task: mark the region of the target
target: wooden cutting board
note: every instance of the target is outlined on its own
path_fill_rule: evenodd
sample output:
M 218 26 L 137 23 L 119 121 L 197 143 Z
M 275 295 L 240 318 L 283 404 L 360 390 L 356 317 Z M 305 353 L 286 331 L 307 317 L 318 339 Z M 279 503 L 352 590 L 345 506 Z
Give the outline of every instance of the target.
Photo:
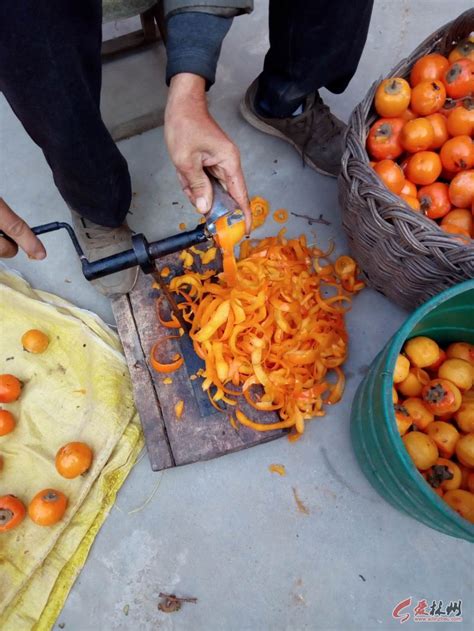
M 189 380 L 203 364 L 193 351 L 191 340 L 185 335 L 178 339 L 164 341 L 163 357 L 171 357 L 177 352 L 183 355 L 185 363 L 179 370 L 171 374 L 172 384 L 167 385 L 162 382 L 167 375 L 155 372 L 149 362 L 150 350 L 157 340 L 170 334 L 170 330 L 161 325 L 156 316 L 156 300 L 160 292 L 152 287 L 153 278 L 140 273 L 137 283 L 131 293 L 113 300 L 112 306 L 132 380 L 135 402 L 141 419 L 151 466 L 154 471 L 217 457 L 275 439 L 284 435 L 286 431 L 256 432 L 238 424 L 237 431 L 230 425 L 229 417 L 232 407 L 228 406 L 228 413 L 221 413 L 213 408 L 201 386 L 202 379 Z M 258 412 L 242 399 L 239 403 L 239 408 L 251 418 L 259 422 L 273 422 L 279 419 L 275 412 Z M 174 254 L 159 260 L 160 269 L 170 267 L 171 274 L 167 281 L 174 275 L 183 273 L 182 263 L 178 255 Z M 184 400 L 184 410 L 180 420 L 176 419 L 174 407 L 179 400 Z M 162 317 L 169 318 L 168 307 L 164 299 L 161 306 Z M 219 262 L 208 264 L 207 269 Z

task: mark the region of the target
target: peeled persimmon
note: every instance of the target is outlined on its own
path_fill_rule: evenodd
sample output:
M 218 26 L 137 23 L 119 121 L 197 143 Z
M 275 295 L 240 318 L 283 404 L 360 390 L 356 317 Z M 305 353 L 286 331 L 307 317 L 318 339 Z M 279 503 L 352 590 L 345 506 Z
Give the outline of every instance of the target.
M 31 353 L 35 354 L 39 354 L 44 352 L 47 348 L 49 344 L 49 339 L 47 335 L 43 332 L 37 329 L 31 329 L 24 333 L 21 340 L 24 350 Z
M 91 448 L 85 443 L 81 442 L 70 442 L 59 449 L 56 455 L 55 464 L 58 473 L 65 478 L 70 479 L 76 478 L 86 472 L 91 466 L 93 455 Z

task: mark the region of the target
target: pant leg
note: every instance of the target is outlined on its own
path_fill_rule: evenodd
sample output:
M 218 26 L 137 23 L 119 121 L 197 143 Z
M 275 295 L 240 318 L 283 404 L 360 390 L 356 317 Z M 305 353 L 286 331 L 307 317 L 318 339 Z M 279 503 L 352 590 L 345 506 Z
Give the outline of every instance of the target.
M 129 208 L 131 199 L 131 187 L 127 164 L 103 123 L 99 109 L 101 81 L 101 30 L 102 8 L 101 0 L 16 0 L 16 2 L 0 2 L 0 89 L 33 141 L 42 149 L 52 171 L 55 183 L 66 203 L 85 217 L 99 224 L 114 227 L 122 223 Z M 5 153 L 9 149 L 2 146 L 1 151 Z
M 366 41 L 373 4 L 373 0 L 270 0 L 269 22 L 270 48 L 265 58 L 264 69 L 259 78 L 258 100 L 264 100 L 273 114 L 282 117 L 290 115 L 308 95 L 323 87 L 337 93 L 344 91 L 355 72 Z

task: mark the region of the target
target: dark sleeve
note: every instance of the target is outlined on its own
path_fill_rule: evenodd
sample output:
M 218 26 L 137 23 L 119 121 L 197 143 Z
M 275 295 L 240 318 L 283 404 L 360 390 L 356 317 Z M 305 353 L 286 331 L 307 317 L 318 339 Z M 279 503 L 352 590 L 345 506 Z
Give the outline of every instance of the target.
M 232 23 L 232 18 L 228 18 L 201 12 L 183 12 L 170 16 L 167 21 L 167 40 L 166 44 L 167 56 L 166 81 L 168 86 L 172 77 L 177 74 L 186 72 L 196 74 L 206 79 L 207 89 L 214 83 L 217 64 L 220 53 L 222 42 Z
M 217 15 L 224 17 L 234 17 L 243 14 L 252 12 L 254 3 L 253 0 L 163 0 L 163 11 L 166 19 L 177 13 L 189 11 L 192 12 L 202 12 Z

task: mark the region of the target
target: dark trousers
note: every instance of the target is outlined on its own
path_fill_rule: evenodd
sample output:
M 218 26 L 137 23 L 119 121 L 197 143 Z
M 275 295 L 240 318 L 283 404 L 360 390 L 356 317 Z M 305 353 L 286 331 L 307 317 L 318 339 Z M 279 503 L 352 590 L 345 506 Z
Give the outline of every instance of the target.
M 265 58 L 264 69 L 259 78 L 258 100 L 264 100 L 274 116 L 289 117 L 308 95 L 323 87 L 335 93 L 343 92 L 355 73 L 366 41 L 374 0 L 270 0 L 269 23 L 270 48 Z
M 104 125 L 100 113 L 101 61 L 101 0 L 18 0 L 14 2 L 0 2 L 0 89 L 33 141 L 41 148 L 51 168 L 55 183 L 66 203 L 85 217 L 100 224 L 112 227 L 121 225 L 130 206 L 131 188 L 127 164 Z M 366 38 L 373 0 L 270 0 L 270 46 L 259 85 L 276 116 L 285 116 L 292 112 L 305 96 L 324 86 L 335 92 L 343 91 L 356 69 Z M 1 147 L 1 152 L 8 153 L 8 147 Z

